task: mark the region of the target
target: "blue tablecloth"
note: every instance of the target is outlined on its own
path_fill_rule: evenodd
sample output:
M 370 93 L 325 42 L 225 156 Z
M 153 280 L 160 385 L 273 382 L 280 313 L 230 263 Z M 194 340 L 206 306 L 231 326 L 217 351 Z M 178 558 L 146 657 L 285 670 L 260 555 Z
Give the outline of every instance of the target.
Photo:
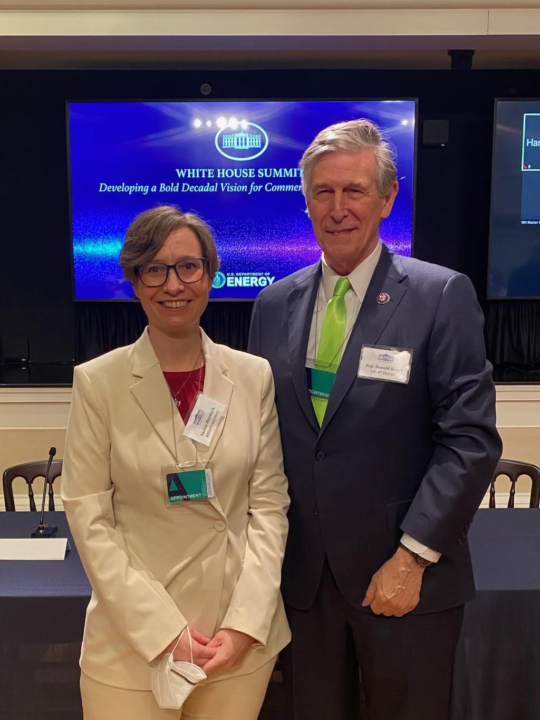
M 0 720 L 82 720 L 79 686 L 79 671 L 78 662 L 86 609 L 91 595 L 91 590 L 69 531 L 64 512 L 46 514 L 46 522 L 58 525 L 58 537 L 68 537 L 72 549 L 63 561 L 0 561 Z M 29 537 L 39 520 L 39 514 L 27 512 L 0 513 L 0 538 Z
M 477 592 L 476 599 L 467 605 L 462 633 L 454 666 L 451 720 L 538 720 L 540 716 L 540 510 L 533 509 L 495 510 L 479 510 L 469 532 Z
M 67 537 L 71 547 L 64 561 L 0 561 L 0 637 L 3 642 L 11 641 L 70 642 L 81 639 L 85 613 L 91 594 L 91 588 L 82 566 L 63 512 L 46 513 L 45 521 L 58 526 L 58 537 Z M 0 513 L 0 538 L 29 537 L 39 520 L 39 514 L 28 512 Z
M 65 514 L 61 512 L 47 512 L 45 516 L 45 523 L 57 525 L 58 529 L 57 537 L 67 537 L 71 548 L 63 561 L 3 561 L 0 579 L 0 603 L 7 598 L 46 597 L 60 597 L 83 598 L 88 602 L 91 591 L 90 585 L 83 569 L 70 532 Z M 0 538 L 30 537 L 32 531 L 38 524 L 39 514 L 28 512 L 0 513 Z

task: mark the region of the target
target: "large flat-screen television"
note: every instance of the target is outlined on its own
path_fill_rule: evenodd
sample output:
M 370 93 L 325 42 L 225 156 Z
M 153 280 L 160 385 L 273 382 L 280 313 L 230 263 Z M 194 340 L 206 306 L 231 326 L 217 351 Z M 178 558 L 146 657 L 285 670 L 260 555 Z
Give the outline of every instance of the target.
M 173 204 L 202 216 L 214 230 L 221 262 L 210 297 L 217 300 L 253 299 L 262 288 L 319 259 L 320 254 L 305 207 L 298 164 L 305 149 L 319 131 L 330 124 L 364 116 L 376 122 L 396 148 L 400 189 L 391 217 L 381 225 L 381 239 L 395 252 L 409 256 L 412 249 L 416 122 L 416 100 L 295 101 L 249 101 L 69 102 L 67 107 L 75 300 L 122 300 L 134 298 L 131 286 L 123 280 L 117 261 L 126 228 L 137 214 L 159 204 Z
M 540 298 L 540 100 L 498 99 L 495 105 L 495 122 L 492 182 L 488 294 L 490 298 Z

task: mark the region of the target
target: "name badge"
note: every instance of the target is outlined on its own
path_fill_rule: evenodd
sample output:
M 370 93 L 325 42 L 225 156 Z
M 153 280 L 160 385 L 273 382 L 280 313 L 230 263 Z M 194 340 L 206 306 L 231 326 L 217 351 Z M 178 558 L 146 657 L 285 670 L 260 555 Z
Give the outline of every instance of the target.
M 213 399 L 208 397 L 201 393 L 198 397 L 195 405 L 189 416 L 183 435 L 191 439 L 208 447 L 211 443 L 219 422 L 223 415 L 225 409 L 224 405 Z
M 206 500 L 214 497 L 213 474 L 211 465 L 207 463 L 203 465 L 197 461 L 183 464 L 166 466 L 162 467 L 166 505 L 171 506 L 180 502 Z
M 363 345 L 361 352 L 358 373 L 358 377 L 363 378 L 404 384 L 408 384 L 409 380 L 412 363 L 413 350 L 380 346 Z

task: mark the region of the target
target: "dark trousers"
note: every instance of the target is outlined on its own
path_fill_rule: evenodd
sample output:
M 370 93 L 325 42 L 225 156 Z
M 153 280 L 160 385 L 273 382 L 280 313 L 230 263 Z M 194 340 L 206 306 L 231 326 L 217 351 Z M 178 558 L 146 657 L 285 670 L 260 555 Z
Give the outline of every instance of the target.
M 315 603 L 309 610 L 303 611 L 286 607 L 292 632 L 292 642 L 281 654 L 281 662 L 294 720 L 360 720 L 360 672 L 368 720 L 448 720 L 453 659 L 462 626 L 463 606 L 428 615 L 407 615 L 401 618 L 379 616 L 355 609 L 344 600 L 326 563 Z M 436 568 L 428 568 L 426 572 L 436 572 Z

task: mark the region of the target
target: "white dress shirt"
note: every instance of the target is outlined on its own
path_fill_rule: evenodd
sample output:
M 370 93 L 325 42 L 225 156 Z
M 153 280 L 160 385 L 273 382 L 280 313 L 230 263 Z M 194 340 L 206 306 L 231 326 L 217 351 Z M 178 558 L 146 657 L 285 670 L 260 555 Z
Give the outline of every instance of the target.
M 379 261 L 382 249 L 380 240 L 372 253 L 347 276 L 351 284 L 351 290 L 345 294 L 346 315 L 345 336 L 342 351 L 343 355 L 375 269 Z M 307 350 L 306 367 L 314 367 L 323 326 L 327 303 L 332 298 L 337 282 L 342 276 L 338 275 L 327 263 L 323 253 L 322 260 L 322 273 L 311 324 Z M 427 547 L 407 534 L 403 534 L 401 541 L 407 548 L 432 562 L 437 562 L 440 557 L 440 553 Z

